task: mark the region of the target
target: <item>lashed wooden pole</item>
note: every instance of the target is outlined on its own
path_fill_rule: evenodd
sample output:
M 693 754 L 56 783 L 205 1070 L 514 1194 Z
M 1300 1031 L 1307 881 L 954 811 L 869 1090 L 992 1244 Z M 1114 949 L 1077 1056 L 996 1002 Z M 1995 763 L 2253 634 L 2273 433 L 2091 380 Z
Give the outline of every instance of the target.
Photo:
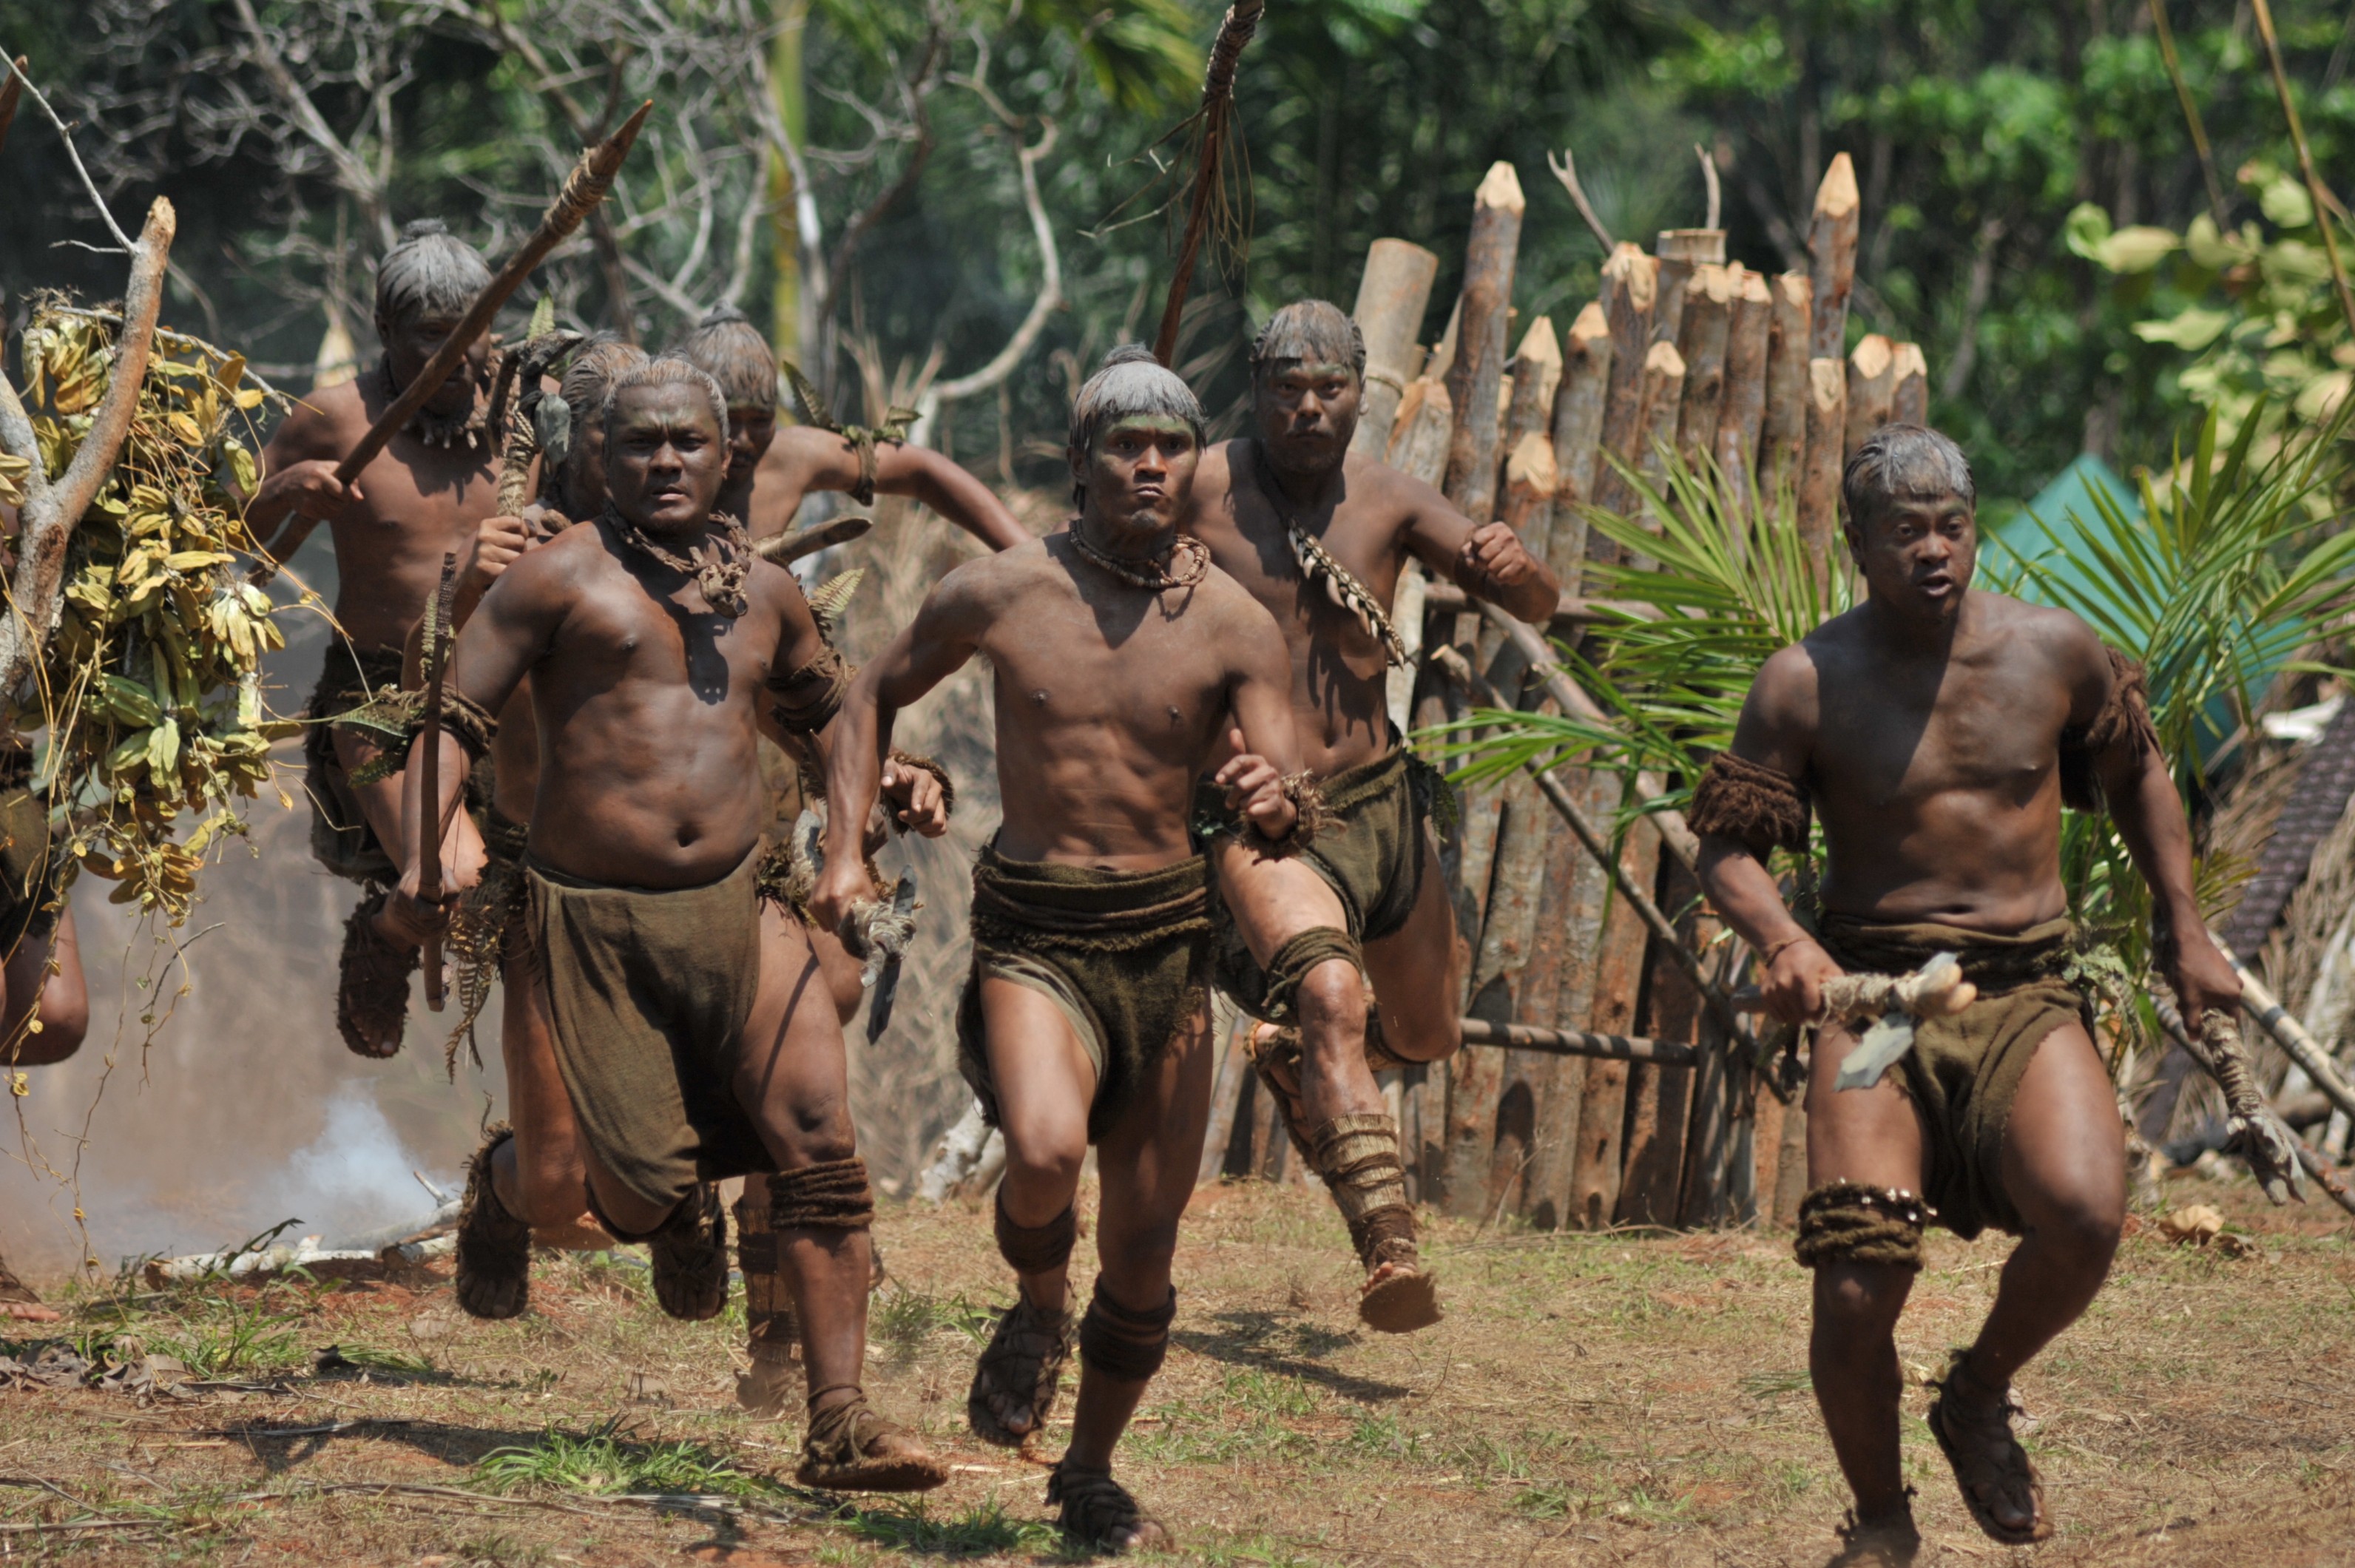
M 1512 165 L 1500 161 L 1492 165 L 1475 194 L 1455 356 L 1445 378 L 1455 413 L 1444 492 L 1455 507 L 1476 524 L 1491 519 L 1496 497 L 1499 392 L 1505 369 L 1510 304 L 1525 199 Z
M 1418 339 L 1438 267 L 1438 257 L 1427 249 L 1401 240 L 1383 238 L 1371 242 L 1352 315 L 1364 337 L 1366 348 L 1365 388 L 1351 450 L 1370 456 L 1383 456 L 1406 389 L 1421 368 L 1422 350 Z
M 1225 176 L 1225 162 L 1231 126 L 1233 84 L 1241 52 L 1252 39 L 1263 8 L 1263 0 L 1236 0 L 1225 15 L 1209 56 L 1198 117 L 1202 130 L 1191 182 L 1187 219 L 1155 346 L 1156 357 L 1166 367 L 1172 364 L 1182 314 L 1215 200 Z

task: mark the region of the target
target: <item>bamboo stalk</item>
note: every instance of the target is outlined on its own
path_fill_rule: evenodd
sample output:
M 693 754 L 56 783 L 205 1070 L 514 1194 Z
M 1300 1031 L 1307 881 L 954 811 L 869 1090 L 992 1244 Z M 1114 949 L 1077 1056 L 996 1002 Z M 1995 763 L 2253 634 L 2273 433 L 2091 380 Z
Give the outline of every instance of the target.
M 1928 422 L 1928 386 L 1926 357 L 1918 344 L 1908 342 L 1896 345 L 1892 374 L 1894 384 L 1890 418 L 1892 422 L 1926 426 Z
M 1844 151 L 1833 158 L 1818 187 L 1809 237 L 1812 284 L 1810 359 L 1837 359 L 1844 357 L 1847 310 L 1853 283 L 1860 205 L 1852 162 Z
M 1728 494 L 1746 509 L 1755 505 L 1755 485 L 1767 391 L 1767 376 L 1774 303 L 1765 277 L 1744 269 L 1729 323 L 1721 407 L 1712 452 L 1728 485 Z
M 1511 164 L 1495 163 L 1475 193 L 1456 353 L 1445 380 L 1455 411 L 1444 489 L 1451 502 L 1476 525 L 1491 519 L 1496 496 L 1499 387 L 1504 370 L 1510 301 L 1525 198 Z
M 1593 497 L 1613 352 L 1608 323 L 1600 302 L 1592 302 L 1582 308 L 1567 335 L 1564 368 L 1553 411 L 1552 439 L 1558 475 L 1554 521 L 1548 545 L 1548 562 L 1566 593 L 1578 593 L 1586 557 L 1586 520 L 1579 507 Z
M 1761 496 L 1772 500 L 1785 485 L 1796 494 L 1801 486 L 1805 464 L 1809 398 L 1808 357 L 1811 335 L 1811 283 L 1806 273 L 1785 272 L 1774 279 L 1770 287 L 1770 325 L 1764 411 L 1758 465 Z
M 1678 349 L 1685 364 L 1682 398 L 1674 445 L 1689 464 L 1700 470 L 1713 453 L 1726 394 L 1726 372 L 1733 305 L 1741 293 L 1744 271 L 1738 262 L 1730 267 L 1710 263 L 1697 268 L 1689 283 Z
M 1440 261 L 1433 252 L 1405 240 L 1383 237 L 1370 246 L 1352 315 L 1364 337 L 1366 351 L 1365 384 L 1358 424 L 1349 449 L 1372 457 L 1384 454 L 1406 390 L 1420 368 L 1419 336 Z
M 1798 521 L 1802 538 L 1820 583 L 1828 582 L 1838 524 L 1838 484 L 1844 452 L 1847 379 L 1842 360 L 1819 357 L 1809 360 L 1806 455 L 1798 490 Z
M 1646 357 L 1650 345 L 1657 261 L 1633 244 L 1622 243 L 1606 261 L 1602 271 L 1602 301 L 1608 327 L 1611 351 L 1599 450 L 1634 462 L 1642 416 Z M 1594 507 L 1624 514 L 1633 499 L 1625 480 L 1613 467 L 1598 459 L 1593 489 Z M 1591 536 L 1588 559 L 1608 564 L 1620 560 L 1614 542 L 1600 536 Z
M 1860 340 L 1848 360 L 1841 456 L 1855 451 L 1872 432 L 1890 421 L 1896 386 L 1896 347 L 1882 334 L 1870 334 Z

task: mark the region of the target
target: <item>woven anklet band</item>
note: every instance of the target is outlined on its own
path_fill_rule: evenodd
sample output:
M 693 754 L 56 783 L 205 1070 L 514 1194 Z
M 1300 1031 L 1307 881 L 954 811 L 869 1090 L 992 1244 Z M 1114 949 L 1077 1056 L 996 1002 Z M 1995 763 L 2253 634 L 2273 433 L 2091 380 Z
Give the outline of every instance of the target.
M 1018 1274 L 1028 1275 L 1049 1272 L 1066 1264 L 1074 1247 L 1077 1232 L 1075 1205 L 1068 1205 L 1062 1212 L 1044 1224 L 1034 1227 L 1022 1226 L 1012 1220 L 1006 1211 L 1004 1188 L 1000 1185 L 995 1209 L 995 1235 L 1001 1255 Z
M 1079 1349 L 1083 1365 L 1119 1381 L 1135 1381 L 1149 1379 L 1159 1370 L 1166 1357 L 1170 1328 L 1176 1310 L 1176 1292 L 1172 1286 L 1164 1308 L 1140 1315 L 1108 1296 L 1099 1277 L 1089 1307 L 1079 1326 Z
M 870 1229 L 873 1212 L 872 1194 L 863 1159 L 853 1157 L 773 1174 L 768 1179 L 772 1228 L 779 1232 L 805 1229 L 860 1231 Z

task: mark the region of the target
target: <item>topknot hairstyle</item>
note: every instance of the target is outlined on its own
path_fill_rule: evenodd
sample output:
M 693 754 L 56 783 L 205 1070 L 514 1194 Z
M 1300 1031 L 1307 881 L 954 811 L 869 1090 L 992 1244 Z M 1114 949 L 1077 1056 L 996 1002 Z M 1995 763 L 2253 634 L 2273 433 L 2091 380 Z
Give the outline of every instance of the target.
M 1883 424 L 1870 433 L 1845 463 L 1841 482 L 1841 504 L 1849 521 L 1860 532 L 1895 501 L 1955 496 L 1976 510 L 1976 483 L 1966 456 L 1955 442 L 1941 432 L 1916 424 Z
M 1305 298 L 1284 305 L 1272 316 L 1252 346 L 1250 362 L 1255 378 L 1280 363 L 1347 364 L 1359 379 L 1363 379 L 1367 353 L 1362 330 L 1353 318 L 1327 301 Z
M 671 352 L 683 357 L 711 375 L 719 384 L 729 406 L 774 410 L 778 401 L 778 365 L 771 345 L 737 307 L 722 304 L 709 311 L 673 346 Z
M 378 321 L 389 326 L 431 314 L 456 315 L 465 311 L 492 280 L 491 271 L 476 249 L 453 234 L 440 219 L 423 219 L 404 226 L 400 240 L 382 258 L 378 268 L 375 311 Z
M 616 376 L 646 362 L 644 351 L 606 332 L 592 336 L 573 352 L 560 380 L 558 400 L 561 421 L 550 417 L 553 411 L 545 401 L 541 406 L 542 443 L 546 455 L 543 497 L 565 517 L 578 520 L 589 510 L 573 494 L 574 457 L 581 449 L 581 437 L 599 421 L 606 394 Z
M 727 400 L 717 380 L 695 363 L 674 352 L 667 352 L 619 370 L 612 379 L 600 405 L 598 421 L 601 431 L 608 428 L 621 395 L 629 389 L 649 386 L 684 385 L 697 388 L 707 397 L 719 430 L 724 439 L 727 429 Z

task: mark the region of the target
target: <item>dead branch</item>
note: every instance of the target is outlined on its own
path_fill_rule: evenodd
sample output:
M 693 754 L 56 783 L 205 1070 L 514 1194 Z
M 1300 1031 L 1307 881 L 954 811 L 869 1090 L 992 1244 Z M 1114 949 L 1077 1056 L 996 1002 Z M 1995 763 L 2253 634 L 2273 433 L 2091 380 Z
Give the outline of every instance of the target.
M 1049 318 L 1063 303 L 1060 251 L 1041 197 L 1036 171 L 1039 163 L 1051 153 L 1060 135 L 1057 124 L 1050 121 L 1037 144 L 1018 148 L 1023 199 L 1041 259 L 1041 281 L 1027 315 L 996 356 L 973 372 L 930 387 L 919 400 L 920 425 L 928 430 L 942 406 L 995 388 L 1006 380 L 1034 347 Z
M 1598 217 L 1577 177 L 1572 152 L 1566 147 L 1559 164 L 1548 154 L 1548 166 L 1565 188 L 1584 221 L 1607 255 L 1614 249 L 1616 243 Z M 1710 210 L 1716 210 L 1713 200 Z M 1716 223 L 1712 222 L 1708 227 L 1714 228 Z
M 1719 176 L 1713 155 L 1700 144 L 1695 144 L 1694 151 L 1700 164 L 1706 188 L 1706 214 L 1702 229 L 1710 230 L 1719 229 L 1721 208 L 1721 193 Z
M 255 60 L 300 133 L 320 149 L 336 170 L 338 184 L 357 199 L 388 249 L 399 238 L 385 199 L 386 178 L 391 155 L 391 137 L 380 134 L 378 168 L 372 169 L 334 132 L 283 61 L 248 0 L 232 0 L 241 23 L 252 41 Z M 370 108 L 382 133 L 390 131 L 389 91 L 379 91 Z

